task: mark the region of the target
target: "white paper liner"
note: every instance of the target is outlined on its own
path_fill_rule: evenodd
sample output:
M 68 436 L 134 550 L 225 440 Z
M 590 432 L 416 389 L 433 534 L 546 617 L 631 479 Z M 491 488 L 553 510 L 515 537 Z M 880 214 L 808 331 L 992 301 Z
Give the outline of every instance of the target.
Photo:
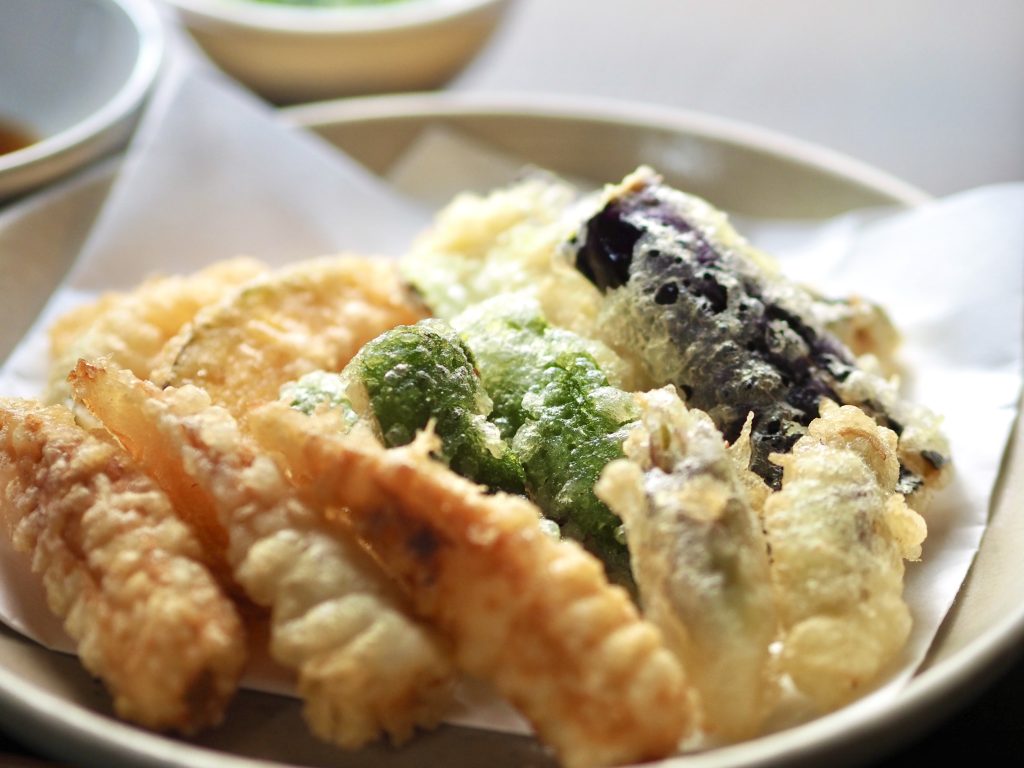
M 219 259 L 245 253 L 275 264 L 343 250 L 396 256 L 427 223 L 427 208 L 395 190 L 401 188 L 435 206 L 462 188 L 487 189 L 516 175 L 520 162 L 449 132 L 428 132 L 396 166 L 390 186 L 321 141 L 284 123 L 268 108 L 205 67 L 195 57 L 179 53 L 171 61 L 103 211 L 67 280 L 0 370 L 0 392 L 6 395 L 36 396 L 46 380 L 46 328 L 57 315 L 101 291 L 132 286 L 153 272 L 189 272 Z M 880 705 L 895 696 L 922 661 L 969 568 L 982 536 L 1000 460 L 1014 419 L 1021 383 L 1024 264 L 1024 184 L 974 190 L 909 212 L 852 214 L 825 222 L 746 222 L 742 228 L 755 243 L 777 256 L 789 273 L 831 295 L 859 294 L 884 304 L 906 337 L 901 357 L 913 374 L 906 387 L 912 398 L 943 414 L 957 469 L 953 485 L 938 497 L 928 514 L 929 533 L 922 562 L 908 566 L 906 593 L 916 623 L 896 672 L 857 707 Z M 25 560 L 0 536 L 0 620 L 50 648 L 70 648 Z M 452 722 L 502 730 L 524 731 L 524 722 L 483 687 L 466 687 Z M 288 692 L 288 675 L 262 664 L 244 682 L 250 687 Z

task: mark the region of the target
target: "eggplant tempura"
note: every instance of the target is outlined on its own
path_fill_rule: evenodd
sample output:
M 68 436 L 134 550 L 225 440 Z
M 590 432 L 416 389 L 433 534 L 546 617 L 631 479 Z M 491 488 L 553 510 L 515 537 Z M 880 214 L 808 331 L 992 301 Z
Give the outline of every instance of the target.
M 892 384 L 858 367 L 855 357 L 825 328 L 820 299 L 784 277 L 732 229 L 724 215 L 705 202 L 668 187 L 650 169 L 641 169 L 604 193 L 597 211 L 584 222 L 570 247 L 576 266 L 606 297 L 597 322 L 599 335 L 625 356 L 638 361 L 656 385 L 672 383 L 683 393 L 688 405 L 708 412 L 728 441 L 736 440 L 749 413 L 753 413 L 751 469 L 778 489 L 782 470 L 768 459 L 771 453 L 787 453 L 803 433 L 825 399 L 858 406 L 882 425 L 900 433 L 900 492 L 922 504 L 926 493 L 946 481 L 950 450 L 933 414 L 900 398 Z

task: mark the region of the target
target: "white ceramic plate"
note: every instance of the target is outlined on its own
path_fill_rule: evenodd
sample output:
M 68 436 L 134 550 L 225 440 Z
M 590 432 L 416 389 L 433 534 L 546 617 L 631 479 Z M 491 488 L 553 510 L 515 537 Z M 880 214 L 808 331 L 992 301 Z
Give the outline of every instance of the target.
M 0 119 L 20 125 L 39 140 L 21 149 L 0 156 L 0 198 L 25 191 L 66 173 L 122 145 L 127 140 L 139 110 L 155 78 L 162 57 L 163 35 L 155 9 L 144 0 L 5 0 L 0 5 Z
M 557 171 L 601 181 L 618 177 L 642 161 L 665 171 L 668 178 L 730 209 L 753 215 L 821 217 L 862 205 L 915 205 L 927 196 L 884 174 L 833 153 L 747 127 L 701 116 L 641 107 L 450 95 L 389 97 L 316 105 L 291 111 L 292 118 L 315 129 L 372 168 L 383 171 L 423 129 L 437 124 L 463 131 Z M 377 747 L 354 753 L 339 752 L 308 737 L 296 701 L 265 694 L 242 693 L 231 708 L 225 726 L 190 742 L 165 738 L 113 720 L 105 693 L 71 658 L 46 651 L 8 631 L 0 630 L 0 714 L 6 727 L 39 750 L 73 762 L 107 766 L 266 768 L 266 761 L 289 765 L 391 768 L 397 766 L 447 765 L 536 766 L 551 762 L 532 740 L 449 727 L 421 736 L 402 750 Z M 925 667 L 893 704 L 878 711 L 854 706 L 800 727 L 742 744 L 658 765 L 696 767 L 791 765 L 825 759 L 848 763 L 865 759 L 915 735 L 949 711 L 997 667 L 1024 635 L 1024 599 L 1014 574 L 1024 540 L 1024 441 L 1018 428 L 990 528 L 972 574 Z M 24 328 L 75 253 L 108 184 L 112 169 L 101 169 L 74 183 L 74 193 L 61 199 L 45 198 L 16 216 L 0 217 L 0 254 L 5 242 L 19 242 L 48 267 L 27 298 L 20 295 L 0 308 L 0 328 L 10 321 Z

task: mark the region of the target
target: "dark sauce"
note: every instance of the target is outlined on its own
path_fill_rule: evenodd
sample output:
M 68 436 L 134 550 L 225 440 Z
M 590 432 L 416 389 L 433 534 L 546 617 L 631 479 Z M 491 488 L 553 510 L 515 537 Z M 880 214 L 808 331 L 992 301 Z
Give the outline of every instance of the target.
M 5 121 L 0 121 L 0 155 L 2 155 L 22 149 L 34 143 L 38 139 L 31 132 L 11 122 Z

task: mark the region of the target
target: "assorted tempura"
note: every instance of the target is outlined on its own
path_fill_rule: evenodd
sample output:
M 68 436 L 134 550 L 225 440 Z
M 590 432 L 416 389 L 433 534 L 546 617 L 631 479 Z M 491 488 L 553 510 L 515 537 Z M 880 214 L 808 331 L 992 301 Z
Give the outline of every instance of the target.
M 861 297 L 827 299 L 799 285 L 734 231 L 724 214 L 643 168 L 597 194 L 583 195 L 553 176 L 538 173 L 490 194 L 458 196 L 399 262 L 351 256 L 318 259 L 275 271 L 248 260 L 225 261 L 193 276 L 153 278 L 132 292 L 108 295 L 63 317 L 53 326 L 50 378 L 40 401 L 0 400 L 0 513 L 17 548 L 28 554 L 87 669 L 107 685 L 119 715 L 149 728 L 190 733 L 219 721 L 245 667 L 248 645 L 261 640 L 274 660 L 292 671 L 311 732 L 348 750 L 383 737 L 398 745 L 445 720 L 459 676 L 483 680 L 517 709 L 566 767 L 612 766 L 755 737 L 787 699 L 823 714 L 874 688 L 897 666 L 914 618 L 903 596 L 904 561 L 920 558 L 929 498 L 951 475 L 951 452 L 935 414 L 903 397 L 892 379 L 898 335 L 882 310 Z

